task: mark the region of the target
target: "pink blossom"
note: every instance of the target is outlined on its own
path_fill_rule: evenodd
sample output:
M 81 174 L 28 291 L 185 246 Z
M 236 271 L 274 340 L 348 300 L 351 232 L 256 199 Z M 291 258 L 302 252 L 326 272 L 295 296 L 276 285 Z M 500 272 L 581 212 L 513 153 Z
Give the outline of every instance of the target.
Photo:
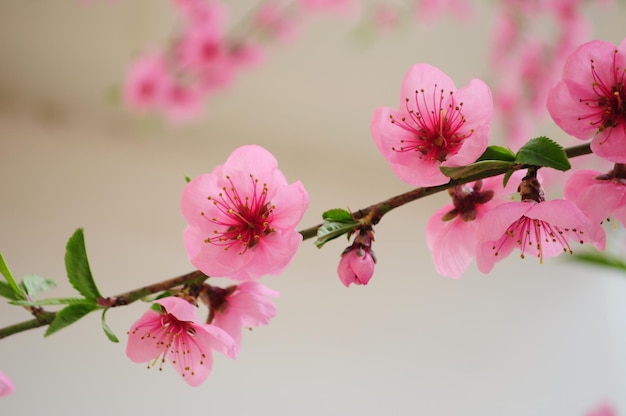
M 290 185 L 277 166 L 277 161 L 270 152 L 256 145 L 249 145 L 238 148 L 230 155 L 225 164 L 218 166 L 211 173 L 198 176 L 185 186 L 182 199 L 181 208 L 188 225 L 184 233 L 184 242 L 191 263 L 207 275 L 233 278 L 239 280 L 247 280 L 260 277 L 266 274 L 279 274 L 292 260 L 302 240 L 302 236 L 295 230 L 308 205 L 309 197 L 300 180 Z
M 190 386 L 198 386 L 206 379 L 212 368 L 212 348 L 231 358 L 235 357 L 233 340 L 225 331 L 213 325 L 198 323 L 195 308 L 185 300 L 177 297 L 168 297 L 155 301 L 164 308 L 160 313 L 152 309 L 145 312 L 143 316 L 131 326 L 126 352 L 127 356 L 135 363 L 151 362 L 150 367 L 160 361 L 159 370 L 168 358 L 173 367 Z
M 125 103 L 129 108 L 141 111 L 158 109 L 164 101 L 171 84 L 165 61 L 162 55 L 158 53 L 150 53 L 141 57 L 132 64 L 127 73 L 124 88 L 123 95 Z
M 15 389 L 14 385 L 11 379 L 2 372 L 0 370 L 0 397 L 7 396 L 13 393 Z
M 609 404 L 607 403 L 603 403 L 591 411 L 587 413 L 586 412 L 586 416 L 617 416 L 618 414 L 615 408 Z
M 372 255 L 371 251 L 357 247 L 342 255 L 337 270 L 341 282 L 348 288 L 350 284 L 363 285 L 367 285 L 373 275 L 375 267 L 375 259 Z
M 455 187 L 448 190 L 452 198 L 452 203 L 440 208 L 428 221 L 426 231 L 426 238 L 437 272 L 442 275 L 456 279 L 460 277 L 467 269 L 476 251 L 476 244 L 479 225 L 486 213 L 495 206 L 504 202 L 503 198 L 495 197 L 499 194 L 510 193 L 513 189 L 503 190 L 501 177 L 495 177 Z M 511 179 L 507 188 L 511 188 L 515 181 Z
M 226 43 L 222 31 L 211 25 L 188 25 L 176 45 L 176 56 L 177 62 L 180 68 L 201 78 L 209 76 L 209 74 L 213 80 L 218 74 L 221 81 L 224 85 L 232 78 L 233 67 L 229 59 L 229 49 Z
M 166 93 L 163 105 L 163 109 L 168 119 L 175 123 L 180 123 L 189 121 L 197 117 L 202 110 L 203 96 L 199 91 L 191 86 L 185 85 L 178 83 L 171 83 Z
M 399 110 L 381 107 L 375 111 L 371 124 L 371 131 L 375 142 L 379 150 L 387 160 L 395 174 L 404 181 L 415 186 L 429 186 L 443 184 L 450 180 L 439 171 L 439 166 L 461 166 L 474 162 L 485 150 L 488 143 L 489 125 L 493 112 L 493 103 L 489 87 L 482 81 L 474 79 L 467 86 L 457 90 L 450 78 L 438 69 L 428 64 L 416 64 L 410 68 L 404 78 L 401 89 L 401 101 Z
M 354 0 L 299 0 L 299 4 L 305 11 L 312 12 L 336 12 L 344 14 L 348 14 L 352 13 L 356 10 L 358 3 Z
M 622 164 L 615 167 L 617 168 L 606 174 L 592 170 L 579 170 L 573 173 L 565 185 L 564 194 L 565 199 L 573 201 L 594 222 L 599 223 L 612 216 L 626 226 L 626 171 Z
M 295 19 L 286 13 L 286 8 L 275 2 L 267 2 L 262 4 L 256 13 L 255 20 L 256 25 L 264 31 L 264 33 L 273 38 L 275 38 L 281 41 L 292 41 L 297 37 L 300 28 Z
M 357 232 L 352 245 L 348 247 L 343 251 L 337 270 L 341 282 L 348 288 L 350 284 L 363 285 L 367 285 L 373 275 L 376 261 L 376 257 L 371 247 L 374 240 L 373 229 L 371 225 L 361 225 Z
M 478 268 L 484 273 L 489 273 L 497 261 L 506 257 L 517 247 L 521 252 L 521 259 L 528 255 L 536 256 L 541 263 L 544 258 L 556 256 L 565 252 L 572 252 L 570 241 L 582 243 L 589 242 L 602 251 L 605 245 L 605 236 L 601 226 L 591 223 L 589 219 L 573 202 L 559 199 L 544 201 L 543 193 L 535 178 L 525 178 L 521 185 L 522 202 L 511 202 L 500 204 L 488 212 L 481 221 L 477 236 L 477 252 L 476 256 Z
M 222 2 L 213 0 L 173 0 L 173 4 L 178 12 L 183 18 L 187 24 L 196 25 L 203 25 L 210 26 L 219 31 L 224 30 L 226 19 L 226 10 L 224 5 Z
M 276 314 L 276 307 L 270 297 L 278 297 L 279 293 L 257 282 L 248 281 L 225 289 L 212 287 L 210 293 L 211 323 L 227 332 L 233 338 L 235 345 L 235 355 L 239 352 L 241 345 L 241 336 L 242 328 L 252 328 L 267 325 Z
M 565 132 L 582 140 L 593 138 L 591 146 L 593 152 L 604 159 L 617 163 L 626 163 L 626 105 L 623 101 L 626 97 L 626 38 L 618 47 L 608 42 L 595 40 L 579 46 L 567 59 L 564 66 L 562 78 L 549 92 L 547 102 L 548 109 L 553 119 Z

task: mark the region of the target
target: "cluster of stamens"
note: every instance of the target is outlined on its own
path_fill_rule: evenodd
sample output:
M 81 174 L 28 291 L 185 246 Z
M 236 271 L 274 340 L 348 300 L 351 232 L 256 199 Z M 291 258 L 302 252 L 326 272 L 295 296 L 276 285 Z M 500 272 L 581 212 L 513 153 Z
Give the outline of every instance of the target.
M 408 115 L 398 119 L 390 115 L 391 123 L 413 134 L 413 139 L 404 139 L 400 141 L 400 146 L 391 149 L 398 152 L 416 151 L 421 159 L 443 162 L 450 155 L 456 154 L 462 146 L 462 142 L 473 134 L 473 130 L 461 132 L 463 126 L 466 120 L 462 113 L 463 103 L 455 103 L 454 95 L 451 90 L 447 99 L 443 89 L 439 89 L 435 83 L 431 98 L 427 97 L 424 89 L 416 90 L 413 100 L 405 98 L 405 110 Z M 443 101 L 449 102 L 446 106 Z
M 261 238 L 274 231 L 271 224 L 274 207 L 267 199 L 268 191 L 267 183 L 262 184 L 250 173 L 252 196 L 242 196 L 237 189 L 229 176 L 225 176 L 230 185 L 229 187 L 224 186 L 217 197 L 208 196 L 208 200 L 217 208 L 219 215 L 208 218 L 203 211 L 201 215 L 209 221 L 217 226 L 212 232 L 211 236 L 207 237 L 203 242 L 223 246 L 226 251 L 232 248 L 239 250 L 238 254 L 242 254 L 257 244 Z
M 165 313 L 161 316 L 159 328 L 154 328 L 154 332 L 147 331 L 140 339 L 152 342 L 156 342 L 157 347 L 161 352 L 153 361 L 148 364 L 147 369 L 154 367 L 159 361 L 159 371 L 161 371 L 168 355 L 171 355 L 172 364 L 177 366 L 182 370 L 181 374 L 184 378 L 187 374 L 194 376 L 195 374 L 191 360 L 190 350 L 185 340 L 192 341 L 195 335 L 195 329 L 187 322 L 179 320 L 169 313 Z M 199 364 L 204 366 L 206 355 L 202 352 Z M 131 332 L 134 334 L 142 328 L 138 327 Z M 178 362 L 177 357 L 181 362 Z
M 479 180 L 471 187 L 465 185 L 461 185 L 448 189 L 448 192 L 452 198 L 454 208 L 442 216 L 442 221 L 450 221 L 460 216 L 463 221 L 467 222 L 475 220 L 477 215 L 477 205 L 485 204 L 493 199 L 495 191 L 491 190 L 482 191 L 483 181 Z
M 588 98 L 580 98 L 579 102 L 596 111 L 582 117 L 578 117 L 578 120 L 589 119 L 589 124 L 595 127 L 601 132 L 608 128 L 616 128 L 621 123 L 626 121 L 626 103 L 624 99 L 626 98 L 626 68 L 621 68 L 616 65 L 617 50 L 615 50 L 613 56 L 612 71 L 612 79 L 604 80 L 599 76 L 593 59 L 590 60 L 591 72 L 593 78 L 592 87 L 596 97 Z

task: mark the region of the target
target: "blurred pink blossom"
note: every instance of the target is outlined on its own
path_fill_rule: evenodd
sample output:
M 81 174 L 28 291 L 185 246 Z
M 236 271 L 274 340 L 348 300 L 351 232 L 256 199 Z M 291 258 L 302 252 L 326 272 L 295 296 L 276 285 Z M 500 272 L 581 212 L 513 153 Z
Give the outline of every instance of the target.
M 602 403 L 604 404 L 601 404 L 590 412 L 586 413 L 586 416 L 618 416 L 618 413 L 616 409 L 611 405 L 607 403 Z
M 166 62 L 161 54 L 151 52 L 137 59 L 128 69 L 123 91 L 124 102 L 130 108 L 134 110 L 141 111 L 153 110 L 161 108 L 166 98 L 171 82 L 168 72 Z
M 213 359 L 211 350 L 216 350 L 231 358 L 235 358 L 234 341 L 225 331 L 213 325 L 198 323 L 195 307 L 185 300 L 177 297 L 168 297 L 154 301 L 163 307 L 161 312 L 150 309 L 137 321 L 130 328 L 126 354 L 134 362 L 141 363 L 150 362 L 150 366 L 155 365 L 158 361 L 160 370 L 164 361 L 169 360 L 174 369 L 178 372 L 189 385 L 198 386 L 207 378 L 211 371 Z
M 597 40 L 586 43 L 580 46 L 568 57 L 564 66 L 562 79 L 550 90 L 547 101 L 547 107 L 554 121 L 567 133 L 582 140 L 593 138 L 591 146 L 593 152 L 604 159 L 617 163 L 626 163 L 626 106 L 624 102 L 626 95 L 626 39 L 617 47 L 611 43 Z
M 7 376 L 1 371 L 0 372 L 0 397 L 7 396 L 13 393 L 15 389 L 14 385 L 11 379 Z
M 381 107 L 375 111 L 371 124 L 371 132 L 379 150 L 387 160 L 395 174 L 404 181 L 415 186 L 432 186 L 448 182 L 449 178 L 441 173 L 439 166 L 461 166 L 474 162 L 483 152 L 488 145 L 489 125 L 493 112 L 493 104 L 490 89 L 483 81 L 474 79 L 466 86 L 457 90 L 451 79 L 439 69 L 427 64 L 416 64 L 409 69 L 402 82 L 400 109 Z
M 280 170 L 273 155 L 261 147 L 252 145 L 236 148 L 223 165 L 216 167 L 212 173 L 200 175 L 187 184 L 183 192 L 181 208 L 188 225 L 184 233 L 184 242 L 191 263 L 207 275 L 244 280 L 258 278 L 266 274 L 279 274 L 292 260 L 303 238 L 295 229 L 308 205 L 309 197 L 301 182 L 289 184 Z

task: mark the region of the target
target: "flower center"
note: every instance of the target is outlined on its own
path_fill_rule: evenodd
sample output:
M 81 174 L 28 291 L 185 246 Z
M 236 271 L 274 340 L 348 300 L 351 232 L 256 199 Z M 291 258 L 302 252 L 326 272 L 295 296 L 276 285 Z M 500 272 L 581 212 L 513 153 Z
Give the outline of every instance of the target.
M 230 177 L 226 176 L 231 187 L 223 187 L 217 198 L 210 196 L 208 198 L 218 210 L 218 216 L 207 218 L 203 212 L 200 214 L 218 227 L 212 231 L 213 235 L 206 238 L 203 242 L 223 246 L 226 251 L 235 246 L 241 255 L 257 244 L 262 237 L 274 232 L 271 223 L 274 207 L 267 199 L 268 189 L 267 184 L 260 185 L 259 181 L 250 173 L 250 179 L 252 187 L 252 196 L 242 196 L 235 186 Z
M 626 121 L 626 105 L 625 101 L 626 95 L 626 68 L 619 68 L 616 64 L 616 57 L 618 52 L 616 49 L 613 56 L 612 71 L 612 79 L 608 79 L 602 80 L 596 70 L 594 60 L 590 60 L 591 71 L 593 79 L 592 88 L 597 97 L 590 98 L 580 98 L 579 101 L 595 111 L 583 117 L 578 117 L 578 120 L 586 119 L 590 119 L 589 124 L 598 127 L 598 132 L 601 132 L 608 128 L 616 128 L 621 123 Z
M 526 252 L 531 251 L 535 252 L 541 264 L 544 256 L 543 253 L 544 245 L 552 244 L 561 246 L 563 252 L 573 253 L 566 237 L 568 236 L 577 238 L 582 245 L 583 241 L 582 236 L 583 232 L 575 228 L 570 229 L 568 228 L 563 229 L 552 225 L 544 221 L 523 216 L 509 226 L 502 237 L 496 241 L 492 249 L 497 257 L 501 249 L 507 243 L 507 239 L 514 239 L 521 252 L 520 258 L 525 258 Z
M 490 190 L 481 191 L 483 184 L 482 180 L 478 180 L 472 187 L 462 185 L 447 189 L 452 199 L 454 208 L 442 217 L 442 221 L 447 221 L 452 220 L 460 216 L 463 221 L 467 222 L 475 220 L 477 215 L 477 211 L 476 206 L 480 204 L 484 204 L 493 199 L 494 191 Z
M 413 99 L 405 98 L 405 109 L 408 114 L 399 120 L 390 115 L 391 123 L 396 125 L 405 130 L 413 133 L 414 138 L 401 140 L 399 147 L 393 147 L 392 150 L 400 152 L 416 151 L 421 159 L 443 162 L 451 155 L 458 153 L 464 140 L 471 136 L 473 130 L 461 133 L 462 127 L 466 120 L 462 113 L 463 102 L 456 104 L 453 92 L 449 91 L 448 104 L 444 104 L 446 97 L 444 89 L 439 90 L 435 83 L 431 97 L 427 96 L 424 89 L 416 90 Z
M 187 374 L 192 376 L 196 374 L 193 369 L 194 363 L 191 358 L 190 344 L 195 342 L 195 330 L 192 324 L 188 322 L 179 320 L 171 314 L 166 312 L 161 315 L 161 319 L 151 326 L 141 338 L 157 344 L 157 348 L 161 351 L 153 361 L 148 364 L 148 369 L 155 366 L 158 361 L 160 372 L 169 354 L 173 365 L 176 365 L 181 371 L 183 377 Z M 203 352 L 197 364 L 204 365 L 206 356 Z M 142 327 L 138 327 L 133 330 L 133 334 L 142 329 Z

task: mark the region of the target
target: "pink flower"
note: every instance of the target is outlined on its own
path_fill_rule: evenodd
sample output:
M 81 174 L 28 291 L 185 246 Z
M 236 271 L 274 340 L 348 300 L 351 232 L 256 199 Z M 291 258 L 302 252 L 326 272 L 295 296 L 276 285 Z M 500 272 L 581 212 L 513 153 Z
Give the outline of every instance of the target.
M 193 86 L 189 86 L 177 83 L 172 83 L 167 90 L 163 105 L 163 109 L 168 119 L 175 123 L 181 123 L 189 121 L 197 117 L 202 110 L 203 96 Z
M 0 397 L 7 396 L 13 393 L 15 389 L 14 385 L 11 379 L 2 372 L 0 370 Z
M 376 258 L 371 248 L 372 243 L 374 239 L 372 226 L 363 226 L 359 230 L 352 245 L 348 247 L 343 251 L 337 270 L 341 282 L 348 288 L 350 284 L 363 285 L 367 285 L 374 273 Z
M 587 413 L 586 416 L 617 416 L 618 414 L 615 408 L 609 404 L 605 403 L 600 405 L 593 410 Z
M 355 0 L 299 0 L 299 4 L 305 11 L 314 12 L 338 12 L 344 14 L 349 14 L 355 11 L 358 5 Z
M 275 38 L 281 41 L 291 41 L 295 39 L 299 33 L 300 28 L 295 19 L 291 16 L 287 15 L 285 7 L 275 2 L 266 2 L 257 10 L 255 17 L 255 22 L 258 27 L 264 31 L 264 33 L 273 38 Z
M 373 275 L 376 261 L 370 250 L 365 250 L 361 248 L 355 248 L 342 255 L 337 270 L 341 282 L 348 288 L 350 284 L 363 285 L 367 285 Z
M 164 310 L 160 313 L 151 309 L 131 326 L 126 352 L 127 356 L 134 362 L 142 363 L 152 361 L 151 366 L 160 361 L 160 369 L 165 361 L 169 359 L 173 367 L 184 379 L 190 386 L 198 386 L 205 380 L 211 371 L 212 363 L 212 349 L 218 350 L 230 358 L 235 358 L 234 343 L 231 337 L 221 329 L 212 325 L 198 323 L 195 308 L 185 300 L 177 297 L 168 297 L 156 301 Z
M 617 163 L 626 163 L 626 81 L 626 38 L 618 47 L 608 42 L 595 40 L 581 45 L 568 57 L 564 65 L 562 79 L 548 92 L 547 107 L 553 119 L 565 132 L 582 140 L 593 138 L 591 146 L 593 152 L 604 159 Z
M 436 212 L 427 223 L 426 238 L 437 272 L 442 275 L 453 278 L 459 278 L 467 269 L 476 251 L 476 244 L 479 225 L 486 213 L 496 205 L 502 203 L 503 199 L 493 197 L 498 193 L 504 193 L 502 186 L 502 178 L 497 177 L 487 179 L 464 185 L 454 187 L 448 190 L 452 198 L 452 203 L 445 206 Z M 508 184 L 514 184 L 515 180 L 510 180 Z
M 450 180 L 439 171 L 439 166 L 461 166 L 474 162 L 488 146 L 489 124 L 493 111 L 492 97 L 488 86 L 480 80 L 473 80 L 465 87 L 457 90 L 450 78 L 438 69 L 428 64 L 416 64 L 407 72 L 402 83 L 400 109 L 379 108 L 375 111 L 371 125 L 371 131 L 377 147 L 390 164 L 391 168 L 400 179 L 414 186 L 429 186 L 443 184 Z
M 188 225 L 184 233 L 184 242 L 191 263 L 207 275 L 227 277 L 239 280 L 247 280 L 260 277 L 266 274 L 279 274 L 292 260 L 302 240 L 302 236 L 295 230 L 308 205 L 309 197 L 301 182 L 289 184 L 277 166 L 277 160 L 266 150 L 254 144 L 238 148 L 230 155 L 225 164 L 215 168 L 212 173 L 201 175 L 192 180 L 184 189 L 181 205 L 182 211 Z
M 141 111 L 158 109 L 164 101 L 171 84 L 165 61 L 162 55 L 157 53 L 151 53 L 141 57 L 131 65 L 127 73 L 123 93 L 125 103 L 129 108 Z
M 517 247 L 521 252 L 521 259 L 528 254 L 537 257 L 542 262 L 544 258 L 556 256 L 565 252 L 571 252 L 570 241 L 582 243 L 589 242 L 602 251 L 605 245 L 605 236 L 601 226 L 591 223 L 588 217 L 572 202 L 565 200 L 544 200 L 542 191 L 536 179 L 526 177 L 521 185 L 522 202 L 512 202 L 500 204 L 487 213 L 482 220 L 477 235 L 477 252 L 476 256 L 478 268 L 484 273 L 489 273 L 497 261 L 506 257 Z
M 581 170 L 574 172 L 565 185 L 564 194 L 565 199 L 571 200 L 596 223 L 600 223 L 611 216 L 615 217 L 621 224 L 626 226 L 626 170 L 623 165 L 616 165 L 616 168 L 607 174 L 592 170 Z
M 209 304 L 211 309 L 211 323 L 227 332 L 233 338 L 235 345 L 235 355 L 239 352 L 241 345 L 241 336 L 242 328 L 249 328 L 267 325 L 276 314 L 276 308 L 270 297 L 278 297 L 279 293 L 268 288 L 260 283 L 249 281 L 224 289 L 211 287 Z

